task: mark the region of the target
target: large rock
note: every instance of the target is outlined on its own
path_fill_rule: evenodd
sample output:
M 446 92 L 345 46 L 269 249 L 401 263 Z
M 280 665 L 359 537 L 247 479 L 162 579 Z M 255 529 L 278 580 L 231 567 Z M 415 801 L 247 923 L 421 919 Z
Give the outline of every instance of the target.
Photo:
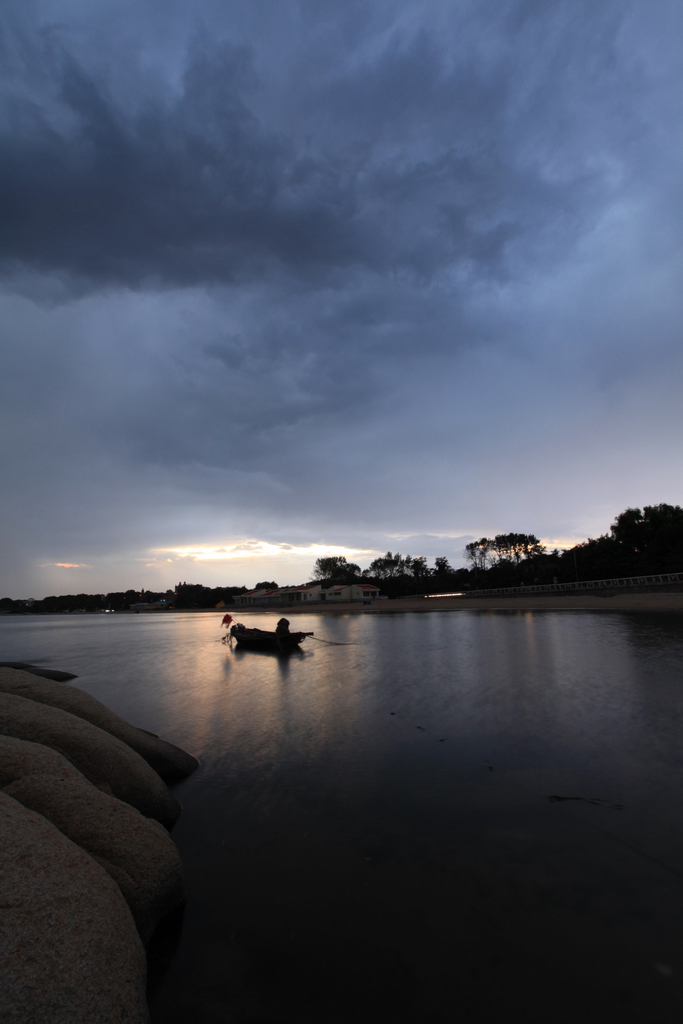
M 135 808 L 97 789 L 60 754 L 46 746 L 0 735 L 0 789 L 26 807 L 43 815 L 63 834 L 97 860 L 118 885 L 130 909 L 142 939 L 147 942 L 159 921 L 185 901 L 185 895 L 180 858 L 177 849 L 162 825 L 141 815 Z
M 3 1021 L 20 1024 L 147 1024 L 149 1018 L 145 1000 L 146 961 L 144 949 L 122 894 L 101 866 L 58 831 L 50 822 L 0 792 L 0 1003 Z
M 62 682 L 77 678 L 75 674 L 59 670 L 49 669 L 20 662 L 0 662 L 0 667 L 4 667 L 23 670 L 31 674 Z
M 168 780 L 184 778 L 198 767 L 197 759 L 182 749 L 128 723 L 91 695 L 71 685 L 65 686 L 39 678 L 30 672 L 8 667 L 0 667 L 0 692 L 13 693 L 61 709 L 86 720 L 121 740 L 143 757 L 159 775 Z
M 154 818 L 170 829 L 180 813 L 180 805 L 162 780 L 144 760 L 124 743 L 88 722 L 67 712 L 14 694 L 0 693 L 0 734 L 43 744 L 59 752 L 97 787 L 136 807 L 146 817 Z

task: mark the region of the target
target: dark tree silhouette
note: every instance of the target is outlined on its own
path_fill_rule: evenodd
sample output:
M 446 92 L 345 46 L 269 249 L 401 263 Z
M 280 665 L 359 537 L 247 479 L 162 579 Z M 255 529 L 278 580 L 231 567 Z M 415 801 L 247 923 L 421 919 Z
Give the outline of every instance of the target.
M 360 577 L 361 573 L 360 567 L 357 564 L 348 562 L 345 556 L 328 556 L 318 558 L 315 564 L 312 578 L 317 581 L 325 581 L 336 580 L 345 581 Z

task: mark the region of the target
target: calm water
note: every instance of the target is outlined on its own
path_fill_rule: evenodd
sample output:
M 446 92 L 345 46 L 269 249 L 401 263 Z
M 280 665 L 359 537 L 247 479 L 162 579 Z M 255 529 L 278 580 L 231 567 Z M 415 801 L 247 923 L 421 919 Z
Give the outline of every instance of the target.
M 80 685 L 137 725 L 161 734 L 199 756 L 201 769 L 175 789 L 184 811 L 173 833 L 183 859 L 190 898 L 183 918 L 157 936 L 150 957 L 150 1000 L 154 1024 L 309 1024 L 474 1021 L 680 1021 L 683 1010 L 683 803 L 681 794 L 683 686 L 683 618 L 605 613 L 462 613 L 296 617 L 296 627 L 349 646 L 306 643 L 303 653 L 286 656 L 237 651 L 220 644 L 217 614 L 0 618 L 0 660 L 23 660 L 74 671 Z M 249 624 L 272 626 L 275 615 L 249 616 Z M 550 795 L 597 799 L 550 801 Z

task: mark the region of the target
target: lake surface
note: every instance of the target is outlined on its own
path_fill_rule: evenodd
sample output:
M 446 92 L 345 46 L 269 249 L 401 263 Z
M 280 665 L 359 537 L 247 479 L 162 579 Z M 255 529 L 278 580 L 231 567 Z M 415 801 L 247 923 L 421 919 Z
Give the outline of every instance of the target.
M 0 618 L 0 660 L 21 660 L 74 671 L 78 684 L 129 720 L 186 748 L 201 759 L 201 769 L 174 789 L 184 808 L 173 835 L 183 859 L 189 897 L 184 916 L 158 933 L 150 953 L 150 1005 L 154 1024 L 343 1024 L 529 1021 L 680 1021 L 683 1013 L 683 747 L 683 617 L 616 613 L 463 611 L 381 615 L 295 616 L 293 626 L 347 646 L 307 642 L 299 655 L 242 652 L 219 643 L 220 617 L 214 613 Z M 276 614 L 249 616 L 247 623 L 273 629 Z

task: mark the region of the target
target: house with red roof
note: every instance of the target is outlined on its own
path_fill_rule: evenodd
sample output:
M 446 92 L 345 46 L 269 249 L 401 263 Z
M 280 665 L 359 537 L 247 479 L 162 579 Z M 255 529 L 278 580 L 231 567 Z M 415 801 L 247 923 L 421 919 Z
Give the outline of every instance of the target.
M 235 604 L 239 606 L 269 606 L 332 602 L 349 602 L 369 600 L 379 597 L 379 589 L 371 584 L 354 584 L 335 586 L 323 590 L 321 585 L 313 583 L 294 587 L 255 590 L 235 597 Z
M 364 583 L 355 583 L 351 584 L 334 586 L 323 592 L 323 600 L 330 602 L 349 602 L 367 600 L 379 597 L 380 592 L 378 588 L 373 585 Z
M 235 597 L 235 604 L 242 606 L 256 605 L 261 606 L 301 603 L 313 603 L 322 601 L 321 595 L 322 589 L 321 584 L 309 584 L 295 587 L 255 590 Z

